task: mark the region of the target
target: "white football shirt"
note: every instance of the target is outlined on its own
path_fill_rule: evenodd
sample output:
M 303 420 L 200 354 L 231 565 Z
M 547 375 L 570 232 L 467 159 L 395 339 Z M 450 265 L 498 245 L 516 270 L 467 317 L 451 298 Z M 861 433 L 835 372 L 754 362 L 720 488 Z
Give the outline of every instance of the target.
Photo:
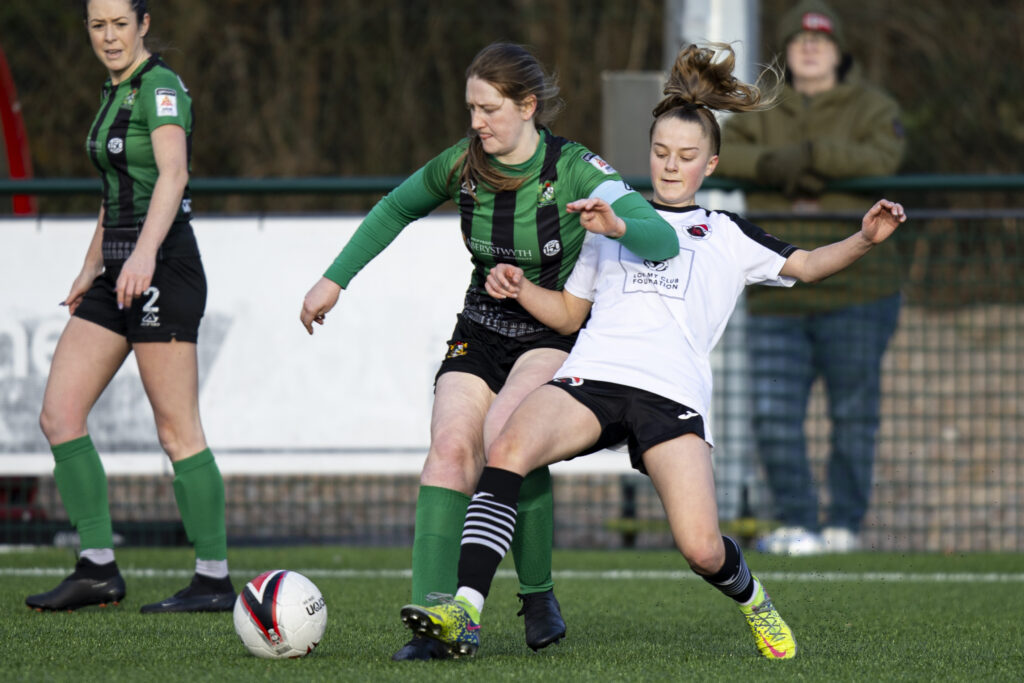
M 660 215 L 675 228 L 680 239 L 680 255 L 665 261 L 642 260 L 613 239 L 589 234 L 565 288 L 572 295 L 593 302 L 591 315 L 570 354 L 556 375 L 610 382 L 642 389 L 688 406 L 704 417 L 707 443 L 712 444 L 709 416 L 712 385 L 710 352 L 720 338 L 745 285 L 759 283 L 792 287 L 796 279 L 778 275 L 786 260 L 797 248 L 772 236 L 736 214 L 706 210 L 698 206 L 675 208 L 654 204 Z

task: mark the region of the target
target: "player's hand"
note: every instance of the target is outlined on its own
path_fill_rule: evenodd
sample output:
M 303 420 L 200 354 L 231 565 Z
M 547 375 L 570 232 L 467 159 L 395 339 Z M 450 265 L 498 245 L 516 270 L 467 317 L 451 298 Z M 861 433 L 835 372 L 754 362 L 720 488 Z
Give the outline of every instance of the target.
M 323 276 L 309 291 L 305 296 L 300 314 L 300 320 L 308 333 L 312 335 L 314 322 L 320 325 L 324 324 L 326 313 L 330 311 L 336 304 L 341 291 L 341 286 Z
M 591 197 L 586 199 L 576 200 L 566 205 L 566 210 L 572 213 L 580 213 L 580 225 L 589 232 L 615 238 L 621 237 L 626 231 L 625 222 L 617 215 L 609 204 L 603 200 Z
M 68 307 L 70 315 L 73 315 L 86 293 L 87 293 L 96 277 L 103 271 L 102 267 L 97 269 L 83 268 L 83 269 L 72 284 L 69 292 L 60 305 Z
M 524 271 L 519 267 L 505 263 L 499 263 L 491 269 L 485 282 L 485 288 L 492 297 L 498 299 L 517 298 L 520 291 Z
M 901 204 L 884 199 L 881 199 L 872 206 L 863 218 L 861 230 L 863 237 L 873 244 L 881 243 L 895 231 L 899 224 L 905 222 L 907 218 Z
M 119 309 L 126 309 L 130 307 L 134 299 L 142 296 L 150 286 L 155 269 L 156 261 L 155 255 L 136 248 L 124 263 L 116 282 L 116 296 Z

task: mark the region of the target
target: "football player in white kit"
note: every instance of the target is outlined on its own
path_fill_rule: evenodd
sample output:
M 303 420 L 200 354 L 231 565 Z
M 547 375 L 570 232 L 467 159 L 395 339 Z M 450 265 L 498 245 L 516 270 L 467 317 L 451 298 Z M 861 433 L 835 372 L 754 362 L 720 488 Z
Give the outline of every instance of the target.
M 712 380 L 709 354 L 721 336 L 743 287 L 753 284 L 791 286 L 797 280 L 814 283 L 848 266 L 885 239 L 906 219 L 902 206 L 883 198 L 868 210 L 856 235 L 809 252 L 779 240 L 735 214 L 708 210 L 695 204 L 695 194 L 717 165 L 720 131 L 712 110 L 747 111 L 770 106 L 773 95 L 733 79 L 734 54 L 726 44 L 705 47 L 689 46 L 680 52 L 651 129 L 650 162 L 655 208 L 679 232 L 680 255 L 665 261 L 645 261 L 602 234 L 590 234 L 563 292 L 549 291 L 526 280 L 517 266 L 498 264 L 485 283 L 491 296 L 515 298 L 538 319 L 563 334 L 583 327 L 574 347 L 553 381 L 536 389 L 517 409 L 488 452 L 488 463 L 467 511 L 460 554 L 458 591 L 454 599 L 432 607 L 409 605 L 402 609 L 402 620 L 415 631 L 443 642 L 455 656 L 474 653 L 479 642 L 479 615 L 498 564 L 507 551 L 515 525 L 516 503 L 522 478 L 537 467 L 626 442 L 634 468 L 649 475 L 663 503 L 676 545 L 693 571 L 735 601 L 751 629 L 760 655 L 772 659 L 789 659 L 796 655 L 796 641 L 760 582 L 748 568 L 737 542 L 720 534 L 711 456 L 713 441 L 709 421 Z M 572 210 L 593 209 L 589 198 L 569 205 Z

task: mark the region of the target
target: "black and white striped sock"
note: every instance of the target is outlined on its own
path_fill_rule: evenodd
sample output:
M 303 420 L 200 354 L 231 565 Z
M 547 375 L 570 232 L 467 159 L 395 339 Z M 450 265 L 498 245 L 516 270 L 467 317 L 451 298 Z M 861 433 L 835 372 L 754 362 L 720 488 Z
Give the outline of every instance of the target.
M 741 603 L 745 603 L 750 599 L 755 587 L 754 582 L 741 550 L 737 542 L 730 537 L 722 536 L 725 548 L 725 561 L 721 569 L 715 575 L 701 577 L 706 581 L 714 586 L 724 594 Z
M 486 598 L 498 566 L 510 547 L 516 523 L 518 496 L 524 477 L 509 471 L 486 466 L 467 509 L 461 544 L 461 550 L 458 567 L 458 586 L 472 588 Z

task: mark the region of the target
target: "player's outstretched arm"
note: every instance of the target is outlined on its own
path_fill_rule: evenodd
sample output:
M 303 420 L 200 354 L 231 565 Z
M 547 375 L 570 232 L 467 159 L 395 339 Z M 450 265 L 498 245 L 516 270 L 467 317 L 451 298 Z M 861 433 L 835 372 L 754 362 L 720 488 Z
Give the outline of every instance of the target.
M 568 334 L 578 330 L 586 318 L 592 303 L 563 291 L 555 291 L 538 286 L 524 277 L 522 269 L 510 264 L 500 263 L 490 270 L 484 286 L 491 296 L 497 299 L 515 298 L 532 315 L 541 322 L 561 334 Z
M 882 198 L 873 205 L 863 217 L 861 230 L 845 239 L 810 251 L 798 250 L 788 258 L 779 274 L 796 278 L 803 282 L 816 282 L 844 269 L 865 255 L 873 246 L 886 240 L 906 218 L 902 205 Z

